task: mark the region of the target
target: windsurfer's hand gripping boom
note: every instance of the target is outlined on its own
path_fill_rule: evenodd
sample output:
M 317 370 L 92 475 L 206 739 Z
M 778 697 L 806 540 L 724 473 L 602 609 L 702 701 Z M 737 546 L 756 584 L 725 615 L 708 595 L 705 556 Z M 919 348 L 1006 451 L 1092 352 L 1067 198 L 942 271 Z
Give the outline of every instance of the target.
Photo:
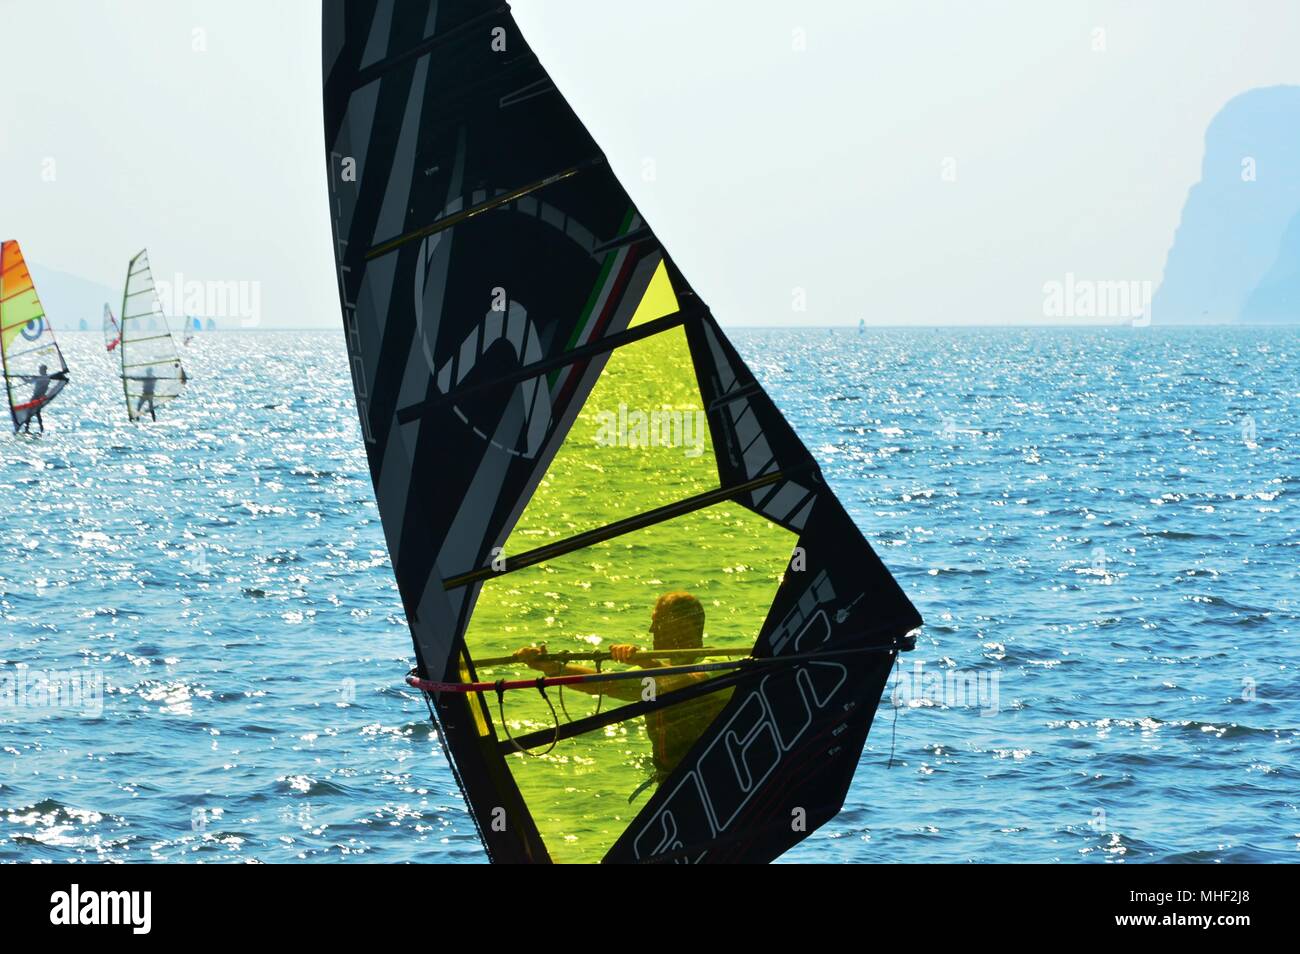
M 571 664 L 565 661 L 562 654 L 557 658 L 548 657 L 546 644 L 521 648 L 512 655 L 516 661 L 548 676 L 565 675 L 596 675 L 600 670 Z M 571 687 L 590 694 L 607 694 L 615 697 L 633 700 L 639 697 L 639 690 L 634 684 L 626 683 L 615 684 L 596 681 L 577 684 Z M 612 661 L 628 665 L 637 665 L 647 668 L 659 667 L 663 663 L 644 655 L 636 646 L 625 644 L 610 646 L 607 657 Z M 591 654 L 595 658 L 603 658 L 605 653 Z
M 628 665 L 640 665 L 644 667 L 662 665 L 659 661 L 646 654 L 638 647 L 628 644 L 619 644 L 611 646 L 607 652 L 549 654 L 545 643 L 538 646 L 530 646 L 519 649 L 513 655 L 514 661 L 550 675 L 576 671 L 569 664 L 569 659 L 578 658 L 598 660 L 605 659 Z

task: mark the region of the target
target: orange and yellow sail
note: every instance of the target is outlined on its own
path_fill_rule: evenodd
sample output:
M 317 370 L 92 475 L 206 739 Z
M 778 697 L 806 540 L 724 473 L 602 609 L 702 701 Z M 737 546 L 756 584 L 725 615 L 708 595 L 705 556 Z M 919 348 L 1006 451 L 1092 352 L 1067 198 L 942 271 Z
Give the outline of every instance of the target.
M 58 394 L 67 382 L 67 367 L 39 299 L 29 270 L 17 241 L 8 240 L 0 244 L 0 356 L 3 366 L 5 388 L 15 429 L 22 427 Z
M 0 313 L 3 317 L 0 335 L 6 354 L 15 338 L 16 340 L 32 322 L 43 322 L 44 316 L 30 273 L 24 260 L 19 245 L 16 241 L 5 241 L 0 252 L 0 286 L 3 296 L 0 302 Z

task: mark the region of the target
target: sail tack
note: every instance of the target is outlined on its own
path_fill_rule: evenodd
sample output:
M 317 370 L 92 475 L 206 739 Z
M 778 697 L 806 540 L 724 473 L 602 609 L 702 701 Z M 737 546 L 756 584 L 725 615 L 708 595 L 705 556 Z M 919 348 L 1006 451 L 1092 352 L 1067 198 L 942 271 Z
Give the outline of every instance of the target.
M 813 458 L 760 386 L 611 171 L 601 151 L 552 83 L 504 5 L 478 0 L 423 5 L 325 0 L 323 42 L 326 148 L 340 301 L 358 412 L 390 554 L 423 678 L 429 693 L 445 746 L 489 856 L 496 861 L 770 861 L 835 814 L 845 797 L 893 660 L 921 619 L 826 484 Z M 666 668 L 626 646 L 668 653 L 698 650 L 699 664 Z M 520 691 L 483 689 L 483 679 L 526 685 L 533 676 L 545 682 Z M 747 651 L 764 662 L 756 666 L 716 665 Z
M 132 422 L 153 414 L 162 404 L 179 396 L 188 380 L 156 292 L 146 250 L 141 250 L 129 263 L 121 308 L 120 337 L 116 349 L 120 357 L 120 374 L 128 416 Z M 106 320 L 113 318 L 106 307 Z M 110 351 L 114 350 L 111 341 L 106 341 Z
M 0 250 L 0 354 L 3 358 L 5 388 L 14 429 L 26 428 L 67 385 L 68 369 L 54 336 L 53 330 L 41 304 L 18 242 L 4 241 Z

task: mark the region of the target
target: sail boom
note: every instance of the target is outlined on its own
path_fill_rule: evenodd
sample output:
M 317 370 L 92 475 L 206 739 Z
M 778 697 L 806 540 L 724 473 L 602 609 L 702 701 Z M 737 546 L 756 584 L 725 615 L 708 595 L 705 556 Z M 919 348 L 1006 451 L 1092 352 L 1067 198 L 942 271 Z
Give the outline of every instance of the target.
M 732 687 L 746 676 L 742 671 L 732 673 L 598 713 L 570 721 L 554 730 L 545 729 L 512 738 L 501 743 L 505 755 L 516 749 L 530 749 L 549 745 L 554 741 L 577 737 L 594 730 L 621 723 L 653 711 L 673 706 L 697 697 Z M 892 656 L 912 648 L 911 644 L 901 641 L 827 653 L 811 653 L 803 657 L 753 658 L 731 663 L 716 664 L 712 667 L 740 670 L 766 665 L 795 666 L 804 663 L 864 654 Z M 603 678 L 608 679 L 616 675 L 621 678 L 644 677 L 644 673 L 603 673 Z M 483 691 L 495 691 L 496 683 L 484 683 Z M 661 677 L 662 673 L 654 669 L 653 674 Z M 588 681 L 600 682 L 600 677 Z

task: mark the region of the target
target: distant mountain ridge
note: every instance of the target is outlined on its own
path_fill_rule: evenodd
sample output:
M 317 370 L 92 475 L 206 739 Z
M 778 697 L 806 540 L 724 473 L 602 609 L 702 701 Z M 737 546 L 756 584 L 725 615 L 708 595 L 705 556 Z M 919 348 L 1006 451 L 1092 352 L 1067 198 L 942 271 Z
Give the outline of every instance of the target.
M 1273 265 L 1249 295 L 1241 311 L 1241 320 L 1250 323 L 1293 323 L 1300 319 L 1300 234 L 1300 212 L 1290 220 L 1279 247 L 1279 253 Z
M 108 287 L 76 275 L 29 262 L 29 266 L 38 296 L 49 320 L 56 332 L 62 330 L 78 330 L 82 319 L 86 320 L 89 329 L 100 328 L 103 304 L 112 302 L 115 313 L 120 309 L 120 301 L 114 304 L 114 296 L 121 297 L 120 288 L 116 293 Z
M 1191 187 L 1150 313 L 1156 323 L 1300 323 L 1300 86 L 1275 86 L 1251 90 L 1231 99 L 1212 120 L 1207 130 L 1201 180 Z
M 56 332 L 79 330 L 85 320 L 85 330 L 99 330 L 101 326 L 103 303 L 109 303 L 115 315 L 120 315 L 122 291 L 120 287 L 115 290 L 81 276 L 29 262 L 29 266 L 37 292 L 48 319 Z M 211 331 L 223 326 L 224 322 L 210 318 L 202 319 L 202 330 Z M 174 331 L 180 331 L 184 323 L 180 318 L 172 317 L 169 322 Z

